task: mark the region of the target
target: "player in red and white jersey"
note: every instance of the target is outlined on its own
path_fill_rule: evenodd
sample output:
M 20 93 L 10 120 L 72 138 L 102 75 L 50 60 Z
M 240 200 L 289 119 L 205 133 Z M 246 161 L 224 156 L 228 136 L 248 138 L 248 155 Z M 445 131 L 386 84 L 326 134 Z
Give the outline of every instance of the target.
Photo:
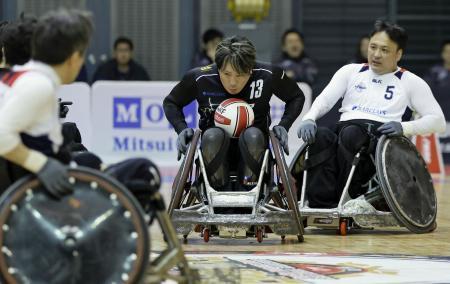
M 59 106 L 56 96 L 56 90 L 60 85 L 72 82 L 77 75 L 84 60 L 84 54 L 87 47 L 92 30 L 92 24 L 89 16 L 82 12 L 61 10 L 56 12 L 50 12 L 41 18 L 36 25 L 31 43 L 32 51 L 32 60 L 22 66 L 17 66 L 2 76 L 0 86 L 0 157 L 0 173 L 1 177 L 0 192 L 4 190 L 13 182 L 27 173 L 35 173 L 52 196 L 59 197 L 63 194 L 70 192 L 71 188 L 68 182 L 66 169 L 60 161 L 59 149 L 62 142 L 61 127 L 59 120 Z

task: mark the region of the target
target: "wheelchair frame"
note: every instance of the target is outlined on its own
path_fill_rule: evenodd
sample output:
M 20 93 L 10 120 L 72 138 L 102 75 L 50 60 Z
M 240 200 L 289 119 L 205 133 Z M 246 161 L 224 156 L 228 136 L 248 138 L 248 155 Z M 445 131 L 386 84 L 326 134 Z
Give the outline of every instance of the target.
M 366 199 L 364 194 L 354 199 L 351 198 L 348 192 L 353 176 L 360 159 L 361 150 L 355 156 L 353 160 L 351 169 L 338 204 L 337 208 L 311 208 L 307 206 L 306 193 L 307 170 L 303 170 L 303 178 L 300 201 L 298 201 L 299 210 L 305 218 L 303 221 L 304 226 L 313 226 L 321 228 L 337 229 L 337 233 L 344 236 L 352 229 L 372 229 L 375 227 L 384 227 L 403 226 L 397 220 L 392 212 L 382 211 L 375 209 Z M 366 185 L 368 186 L 368 193 L 377 198 L 382 197 L 381 186 L 378 176 L 378 172 L 376 172 Z M 305 151 L 305 161 L 308 157 L 307 144 L 305 143 L 300 147 L 290 165 L 290 172 L 292 173 L 294 166 L 300 155 Z M 371 153 L 370 157 L 372 162 L 376 164 L 374 156 Z
M 182 234 L 185 240 L 190 232 L 197 229 L 201 226 L 201 235 L 206 243 L 214 233 L 212 226 L 218 227 L 219 237 L 229 237 L 233 238 L 246 237 L 250 228 L 254 226 L 255 238 L 261 243 L 267 232 L 271 231 L 279 235 L 284 239 L 285 235 L 297 235 L 298 242 L 303 242 L 303 226 L 295 197 L 295 184 L 286 164 L 278 140 L 271 131 L 269 134 L 275 158 L 275 164 L 270 159 L 270 150 L 265 151 L 260 173 L 256 186 L 249 191 L 216 191 L 209 183 L 201 150 L 196 147 L 201 133 L 199 129 L 195 133 L 172 187 L 173 193 L 169 208 L 169 213 L 178 234 Z M 227 208 L 251 208 L 251 214 L 219 214 L 214 212 L 216 207 Z M 274 178 L 274 165 L 277 171 L 277 177 L 281 180 L 276 184 Z M 198 163 L 194 172 L 193 161 L 196 153 Z
M 188 263 L 169 217 L 166 211 L 163 199 L 159 192 L 151 192 L 151 217 L 145 214 L 131 193 L 119 182 L 103 173 L 88 168 L 78 167 L 69 170 L 69 181 L 72 185 L 78 182 L 86 183 L 90 190 L 98 190 L 99 185 L 108 193 L 112 203 L 117 204 L 120 200 L 124 209 L 124 217 L 134 225 L 135 232 L 136 250 L 135 256 L 136 262 L 130 269 L 130 273 L 122 273 L 121 280 L 125 283 L 159 283 L 167 279 L 171 279 L 181 283 L 199 283 L 198 271 L 189 267 Z M 9 228 L 7 224 L 8 218 L 18 210 L 16 203 L 23 200 L 27 201 L 33 199 L 33 192 L 41 183 L 33 176 L 29 175 L 14 183 L 2 196 L 0 200 L 0 228 L 0 244 L 3 248 L 0 254 L 0 283 L 2 279 L 8 283 L 19 283 L 15 276 L 18 270 L 8 265 L 8 259 L 14 255 L 14 250 L 6 247 L 3 242 Z M 149 226 L 152 222 L 153 218 L 157 220 L 165 238 L 167 246 L 154 260 L 149 260 L 150 248 L 150 239 L 148 231 Z M 76 240 L 76 236 L 83 236 L 78 227 L 66 226 L 60 229 L 63 238 L 63 245 L 67 245 L 67 240 Z M 170 271 L 175 265 L 180 273 L 175 274 Z M 75 247 L 68 246 L 68 249 L 74 250 L 74 256 L 78 255 Z M 68 196 L 65 202 L 72 200 L 77 204 L 75 198 Z M 72 228 L 68 231 L 64 229 Z

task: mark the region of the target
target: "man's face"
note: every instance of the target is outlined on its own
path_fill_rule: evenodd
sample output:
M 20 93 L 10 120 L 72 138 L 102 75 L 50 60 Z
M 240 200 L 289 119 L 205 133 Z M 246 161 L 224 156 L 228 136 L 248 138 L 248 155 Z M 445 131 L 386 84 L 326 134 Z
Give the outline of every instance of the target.
M 119 65 L 127 65 L 131 59 L 132 57 L 132 51 L 128 43 L 118 43 L 114 51 L 114 56 L 117 61 Z
M 444 63 L 444 65 L 450 65 L 450 44 L 446 44 L 446 46 L 445 44 L 442 50 L 441 56 Z
M 371 37 L 369 42 L 368 57 L 368 62 L 372 70 L 377 74 L 381 75 L 392 72 L 396 70 L 398 61 L 400 60 L 403 52 L 401 49 L 398 49 L 398 45 L 390 39 L 387 33 L 383 31 L 375 34 Z
M 302 54 L 304 49 L 304 45 L 302 40 L 297 33 L 288 33 L 285 38 L 282 50 L 290 56 L 288 57 L 296 58 L 298 57 Z
M 227 92 L 232 95 L 235 95 L 242 91 L 243 87 L 244 88 L 248 81 L 250 77 L 251 73 L 239 73 L 233 69 L 232 65 L 228 63 L 224 66 L 221 67 L 223 68 L 219 70 L 219 74 L 221 82 Z

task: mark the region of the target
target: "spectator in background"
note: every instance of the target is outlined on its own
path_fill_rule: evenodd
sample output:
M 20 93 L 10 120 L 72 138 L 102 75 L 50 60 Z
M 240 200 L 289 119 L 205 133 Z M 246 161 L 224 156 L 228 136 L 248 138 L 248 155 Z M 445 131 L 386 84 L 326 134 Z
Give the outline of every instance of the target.
M 447 39 L 442 43 L 441 48 L 441 56 L 442 62 L 431 67 L 431 68 L 425 76 L 424 79 L 430 86 L 437 100 L 443 109 L 447 120 L 450 119 L 450 39 Z
M 0 22 L 0 77 L 2 73 L 8 70 L 6 67 L 5 58 L 4 60 L 3 43 L 3 30 L 8 24 L 8 22 L 7 21 L 4 21 Z
M 99 80 L 112 80 L 135 81 L 147 81 L 151 79 L 144 67 L 139 64 L 133 60 L 133 43 L 130 38 L 124 37 L 120 37 L 115 40 L 114 45 L 113 59 L 110 60 L 100 65 L 95 72 L 93 78 L 92 82 Z
M 365 35 L 361 37 L 360 36 L 359 43 L 356 49 L 355 56 L 349 63 L 367 63 L 368 61 L 367 56 L 368 52 L 369 40 L 369 36 Z
M 282 47 L 282 53 L 281 58 L 274 63 L 285 70 L 287 76 L 288 76 L 297 82 L 304 82 L 312 86 L 316 80 L 318 74 L 318 70 L 317 66 L 311 58 L 307 56 L 304 50 L 304 37 L 296 28 L 290 28 L 284 32 L 281 39 Z
M 436 99 L 440 105 L 443 110 L 445 117 L 447 121 L 447 127 L 445 135 L 440 135 L 440 142 L 444 160 L 445 164 L 450 164 L 450 92 L 450 39 L 442 41 L 441 48 L 441 56 L 442 62 L 431 67 L 424 77 L 424 79 L 430 86 Z
M 224 35 L 221 31 L 213 28 L 210 28 L 203 33 L 202 38 L 203 45 L 201 51 L 197 52 L 194 56 L 192 63 L 192 68 L 208 65 L 214 63 L 216 49 L 219 43 L 223 39 Z
M 88 83 L 88 74 L 87 69 L 85 64 L 83 64 L 81 68 L 79 73 L 74 81 L 75 82 L 83 82 Z

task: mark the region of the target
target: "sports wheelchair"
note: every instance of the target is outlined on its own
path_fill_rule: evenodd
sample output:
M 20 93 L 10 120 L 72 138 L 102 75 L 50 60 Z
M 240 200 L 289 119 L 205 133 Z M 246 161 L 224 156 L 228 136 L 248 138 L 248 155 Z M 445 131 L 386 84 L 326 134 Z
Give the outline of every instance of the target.
M 159 283 L 165 279 L 172 279 L 181 283 L 198 283 L 198 273 L 189 267 L 180 244 L 165 208 L 162 198 L 158 191 L 159 186 L 149 192 L 149 210 L 146 214 L 134 196 L 118 181 L 103 173 L 89 168 L 78 167 L 69 169 L 70 182 L 75 191 L 59 200 L 52 199 L 44 190 L 38 179 L 30 175 L 19 180 L 8 188 L 0 200 L 0 283 L 20 283 L 143 283 Z M 168 246 L 154 260 L 149 260 L 150 252 L 149 225 L 157 219 Z M 179 273 L 174 274 L 171 270 L 176 265 Z
M 296 235 L 299 242 L 303 242 L 303 227 L 300 213 L 297 206 L 296 188 L 285 161 L 280 144 L 271 130 L 269 134 L 272 152 L 268 148 L 265 152 L 257 185 L 249 191 L 216 191 L 209 183 L 201 150 L 197 147 L 202 132 L 197 129 L 192 140 L 173 183 L 171 200 L 168 210 L 178 234 L 182 234 L 186 241 L 188 234 L 193 231 L 199 232 L 205 242 L 215 235 L 226 238 L 243 238 L 254 235 L 258 242 L 262 242 L 267 233 L 271 232 L 280 235 L 283 240 L 286 235 Z M 232 185 L 238 183 L 236 175 L 231 173 L 230 176 Z M 223 208 L 232 209 L 230 214 L 224 213 Z
M 376 172 L 365 185 L 367 189 L 365 194 L 353 199 L 349 196 L 349 188 L 356 168 L 360 160 L 362 150 L 355 155 L 350 172 L 337 207 L 329 209 L 311 208 L 308 205 L 306 182 L 308 175 L 308 146 L 304 143 L 294 157 L 289 168 L 290 172 L 296 179 L 297 186 L 301 191 L 298 203 L 303 219 L 304 226 L 312 226 L 324 228 L 337 228 L 337 232 L 341 235 L 346 235 L 350 229 L 372 229 L 376 227 L 398 226 L 405 227 L 415 233 L 425 233 L 433 231 L 436 227 L 437 201 L 431 175 L 429 173 L 423 159 L 413 143 L 405 137 L 389 137 L 382 135 L 376 146 L 375 156 L 371 154 L 369 162 L 375 163 Z

